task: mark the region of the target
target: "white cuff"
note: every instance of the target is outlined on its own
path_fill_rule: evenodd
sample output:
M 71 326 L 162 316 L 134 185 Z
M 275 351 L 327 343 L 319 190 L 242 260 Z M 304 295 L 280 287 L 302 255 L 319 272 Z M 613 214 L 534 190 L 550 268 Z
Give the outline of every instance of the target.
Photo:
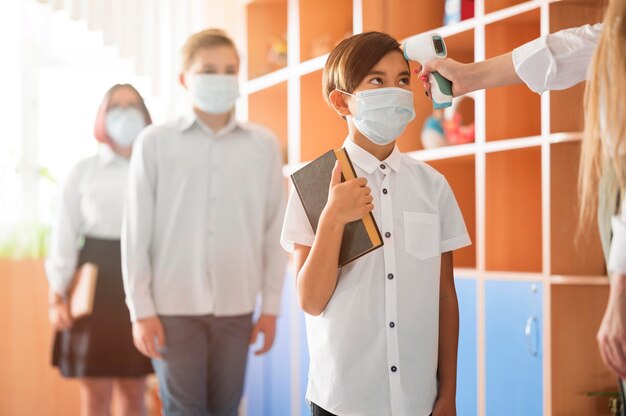
M 611 243 L 608 265 L 607 265 L 609 273 L 611 274 L 615 273 L 626 274 L 626 223 L 622 221 L 619 217 L 616 216 L 612 218 L 612 227 L 613 237 Z
M 549 89 L 548 86 L 555 75 L 557 69 L 555 60 L 547 44 L 547 36 L 543 36 L 518 47 L 513 50 L 512 55 L 513 62 L 516 73 L 529 88 L 536 93 L 540 94 Z
M 149 317 L 156 316 L 156 309 L 153 300 L 148 296 L 146 297 L 136 297 L 132 299 L 129 297 L 126 298 L 126 302 L 130 313 L 131 321 L 135 322 L 138 320 Z

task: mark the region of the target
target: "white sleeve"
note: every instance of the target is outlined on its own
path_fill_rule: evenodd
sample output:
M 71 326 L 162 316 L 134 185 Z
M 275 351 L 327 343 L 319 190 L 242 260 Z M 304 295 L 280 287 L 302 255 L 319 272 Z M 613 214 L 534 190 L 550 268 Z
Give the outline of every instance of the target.
M 529 42 L 513 50 L 512 56 L 516 73 L 531 90 L 540 94 L 547 90 L 558 90 L 568 88 L 586 79 L 588 68 L 599 39 L 602 29 L 602 23 L 592 25 L 585 25 L 580 27 L 568 29 L 544 36 Z
M 281 249 L 280 240 L 282 222 L 285 212 L 285 195 L 284 178 L 282 172 L 282 157 L 277 138 L 271 137 L 270 166 L 268 178 L 269 182 L 269 191 L 267 195 L 265 215 L 264 258 L 264 268 L 262 294 L 262 313 L 278 315 L 280 311 L 282 289 L 285 278 L 286 260 L 286 253 Z
M 615 273 L 626 274 L 626 204 L 626 196 L 622 202 L 622 207 L 621 216 L 616 216 L 612 218 L 612 229 L 613 237 L 611 242 L 609 258 L 607 267 L 610 273 Z
M 152 239 L 155 204 L 156 182 L 156 165 L 155 138 L 151 136 L 154 130 L 149 128 L 142 132 L 135 142 L 131 159 L 128 187 L 121 237 L 123 279 L 127 305 L 129 309 L 132 321 L 156 315 L 156 311 L 151 291 L 152 281 L 152 268 L 150 250 Z
M 309 221 L 301 201 L 296 191 L 294 189 L 290 196 L 287 207 L 281 238 L 282 247 L 288 252 L 293 253 L 295 244 L 305 245 L 309 247 L 313 245 L 315 234 Z
M 467 246 L 471 244 L 471 240 L 467 231 L 462 214 L 452 191 L 446 180 L 442 179 L 442 185 L 439 198 L 440 239 L 440 252 L 443 253 L 456 250 Z
M 76 270 L 79 253 L 79 244 L 81 225 L 80 198 L 79 186 L 80 180 L 83 176 L 84 164 L 78 164 L 72 170 L 61 186 L 58 198 L 58 202 L 55 219 L 52 227 L 51 240 L 49 255 L 45 263 L 46 274 L 51 288 L 53 292 L 62 296 L 66 295 Z

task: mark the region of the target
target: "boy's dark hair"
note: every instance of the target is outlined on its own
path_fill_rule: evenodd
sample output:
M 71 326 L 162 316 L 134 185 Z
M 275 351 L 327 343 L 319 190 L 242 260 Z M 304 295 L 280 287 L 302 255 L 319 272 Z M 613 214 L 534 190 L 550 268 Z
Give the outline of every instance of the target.
M 329 95 L 333 90 L 339 89 L 351 94 L 377 63 L 389 52 L 396 51 L 403 53 L 399 42 L 388 34 L 372 31 L 355 35 L 345 39 L 338 44 L 330 54 L 324 68 L 322 82 L 322 91 L 325 99 L 330 105 Z

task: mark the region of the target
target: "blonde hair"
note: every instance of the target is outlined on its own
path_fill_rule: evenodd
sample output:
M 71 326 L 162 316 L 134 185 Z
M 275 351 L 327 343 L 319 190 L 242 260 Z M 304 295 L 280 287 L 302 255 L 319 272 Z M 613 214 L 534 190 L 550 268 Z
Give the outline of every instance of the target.
M 626 168 L 620 157 L 620 150 L 626 146 L 626 118 L 625 114 L 626 82 L 626 0 L 610 0 L 605 14 L 602 32 L 592 60 L 589 79 L 586 86 L 584 103 L 585 107 L 585 124 L 580 163 L 578 187 L 580 198 L 580 210 L 579 233 L 594 222 L 598 204 L 598 192 L 602 175 L 613 170 L 616 179 L 608 195 L 615 195 L 619 188 L 624 196 L 626 181 Z
M 183 70 L 188 70 L 196 54 L 201 49 L 222 46 L 231 47 L 239 58 L 237 49 L 232 39 L 228 36 L 226 32 L 220 29 L 206 29 L 190 36 L 185 43 L 182 49 L 182 66 Z

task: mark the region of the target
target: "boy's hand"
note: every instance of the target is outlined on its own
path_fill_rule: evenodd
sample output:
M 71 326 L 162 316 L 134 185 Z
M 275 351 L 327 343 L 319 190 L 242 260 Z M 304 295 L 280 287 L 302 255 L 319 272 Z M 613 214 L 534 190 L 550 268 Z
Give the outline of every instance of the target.
M 159 348 L 163 348 L 165 345 L 165 339 L 164 330 L 160 319 L 156 316 L 152 316 L 144 319 L 140 319 L 133 323 L 132 330 L 134 345 L 142 354 L 150 358 L 160 359 L 161 356 L 157 348 L 157 342 Z
M 276 315 L 262 314 L 254 327 L 251 337 L 250 344 L 255 344 L 259 333 L 262 333 L 264 338 L 263 347 L 259 350 L 255 351 L 255 355 L 261 355 L 267 353 L 272 347 L 274 342 L 276 329 Z
M 456 416 L 456 405 L 454 397 L 450 398 L 440 396 L 436 401 L 433 409 L 432 416 Z
M 330 215 L 341 224 L 344 225 L 362 218 L 374 208 L 372 203 L 373 199 L 370 188 L 366 186 L 368 181 L 364 178 L 357 178 L 341 183 L 341 164 L 337 161 L 333 170 L 332 175 L 328 200 L 324 210 L 324 214 Z

